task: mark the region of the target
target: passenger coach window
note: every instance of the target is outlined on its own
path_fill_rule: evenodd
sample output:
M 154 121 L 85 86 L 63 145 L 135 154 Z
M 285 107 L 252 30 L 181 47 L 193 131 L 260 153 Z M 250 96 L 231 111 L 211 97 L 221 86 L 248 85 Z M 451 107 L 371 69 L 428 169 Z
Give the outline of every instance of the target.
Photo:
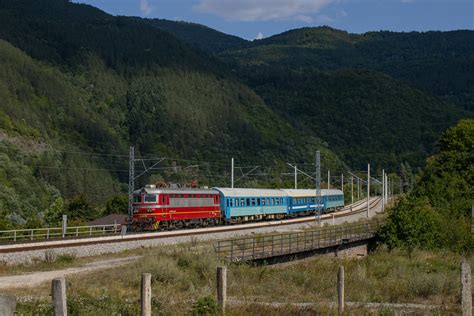
M 239 199 L 235 199 L 235 206 L 238 207 L 239 205 Z
M 156 203 L 157 201 L 157 196 L 152 194 L 147 194 L 146 196 L 145 194 L 144 201 L 146 203 Z
M 250 198 L 247 198 L 246 201 L 246 206 L 250 206 Z
M 233 207 L 233 200 L 235 199 L 230 199 L 230 207 Z

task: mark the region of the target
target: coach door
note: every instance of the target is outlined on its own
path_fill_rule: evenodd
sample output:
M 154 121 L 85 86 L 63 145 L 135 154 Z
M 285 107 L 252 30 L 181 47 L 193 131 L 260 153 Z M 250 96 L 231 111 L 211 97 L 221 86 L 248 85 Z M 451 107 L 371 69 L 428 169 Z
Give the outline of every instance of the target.
M 161 197 L 161 202 L 160 200 L 161 208 L 161 212 L 159 213 L 166 213 L 168 212 L 169 200 L 169 194 L 162 194 Z

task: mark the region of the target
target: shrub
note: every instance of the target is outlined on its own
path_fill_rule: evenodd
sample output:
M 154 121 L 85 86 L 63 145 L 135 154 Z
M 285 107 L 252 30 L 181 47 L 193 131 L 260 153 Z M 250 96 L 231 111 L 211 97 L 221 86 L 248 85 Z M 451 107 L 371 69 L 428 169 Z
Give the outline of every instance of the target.
M 198 299 L 194 304 L 193 302 L 192 311 L 192 315 L 217 315 L 219 311 L 219 309 L 215 301 L 212 297 L 208 296 Z

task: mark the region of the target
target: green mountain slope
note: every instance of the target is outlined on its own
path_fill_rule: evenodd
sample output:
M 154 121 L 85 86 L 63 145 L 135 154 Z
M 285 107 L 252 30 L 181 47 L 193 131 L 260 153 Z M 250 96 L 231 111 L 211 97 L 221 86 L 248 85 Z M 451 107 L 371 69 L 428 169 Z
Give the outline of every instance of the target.
M 173 21 L 162 19 L 144 19 L 143 21 L 157 28 L 171 33 L 181 40 L 195 47 L 212 54 L 218 53 L 229 49 L 248 45 L 249 42 L 239 37 L 223 33 L 203 25 L 199 24 L 181 21 Z
M 446 126 L 454 123 L 463 115 L 461 110 L 454 106 L 443 102 L 386 75 L 368 70 L 342 70 L 331 72 L 322 72 L 304 73 L 285 71 L 285 77 L 281 76 L 282 70 L 275 67 L 271 69 L 263 68 L 261 73 L 255 75 L 249 82 L 266 103 L 272 105 L 277 112 L 286 117 L 300 130 L 313 135 L 319 135 L 349 164 L 362 169 L 369 161 L 379 167 L 388 167 L 396 169 L 401 162 L 406 161 L 417 166 L 423 165 L 424 157 L 434 151 L 436 139 Z
M 187 183 L 196 178 L 205 185 L 229 185 L 229 157 L 235 157 L 238 165 L 260 165 L 260 183 L 245 177 L 238 185 L 282 185 L 280 172 L 287 171 L 286 161 L 313 161 L 315 149 L 321 149 L 324 164 L 334 169 L 343 164 L 319 139 L 299 132 L 265 105 L 261 98 L 246 86 L 220 72 L 212 59 L 180 42 L 171 35 L 132 19 L 114 18 L 90 7 L 59 0 L 48 0 L 50 10 L 43 10 L 32 1 L 0 2 L 0 16 L 8 18 L 13 25 L 2 24 L 0 37 L 13 40 L 23 51 L 4 40 L 0 40 L 0 205 L 0 220 L 7 218 L 19 223 L 27 219 L 34 224 L 44 213 L 48 219 L 52 209 L 68 213 L 79 219 L 87 219 L 97 215 L 108 201 L 126 190 L 129 145 L 135 145 L 139 157 L 168 157 L 153 177 L 142 178 L 137 184 L 161 179 Z M 99 42 L 106 36 L 125 42 L 119 50 Z M 136 49 L 141 47 L 151 47 L 144 59 Z M 28 9 L 27 3 L 32 7 L 19 20 L 20 11 Z M 67 29 L 78 36 L 66 36 L 67 32 L 58 29 Z M 146 30 L 143 37 L 138 36 L 137 30 Z M 190 159 L 194 162 L 183 162 L 179 159 Z M 53 26 L 56 31 L 46 31 Z M 134 34 L 133 41 L 128 36 Z
M 266 103 L 282 115 L 293 121 L 293 125 L 301 130 L 319 135 L 329 143 L 349 163 L 361 169 L 368 161 L 394 168 L 404 160 L 415 166 L 423 165 L 425 156 L 433 152 L 436 139 L 442 131 L 462 117 L 472 117 L 471 105 L 474 95 L 474 32 L 469 31 L 447 32 L 407 33 L 376 32 L 357 35 L 324 27 L 293 30 L 260 41 L 252 42 L 249 47 L 228 50 L 220 55 L 222 59 L 227 61 L 237 74 L 264 99 Z
M 131 71 L 136 72 L 145 72 L 150 68 L 168 66 L 205 70 L 211 69 L 213 64 L 212 60 L 199 51 L 192 50 L 169 33 L 162 31 L 135 18 L 111 16 L 89 5 L 71 3 L 66 0 L 46 0 L 42 1 L 24 0 L 0 0 L 0 38 L 5 39 L 34 58 L 58 64 L 64 64 L 76 67 L 92 52 L 103 60 L 106 65 L 126 74 Z
M 375 70 L 386 73 L 393 77 L 404 81 L 431 94 L 444 98 L 461 106 L 470 111 L 474 111 L 474 31 L 428 32 L 423 33 L 415 32 L 406 33 L 386 32 L 371 32 L 359 35 L 337 30 L 327 27 L 318 27 L 293 30 L 259 41 L 252 42 L 249 47 L 230 49 L 221 56 L 243 66 L 262 65 L 270 66 L 284 65 L 291 69 L 304 71 L 313 70 L 333 70 L 351 68 Z

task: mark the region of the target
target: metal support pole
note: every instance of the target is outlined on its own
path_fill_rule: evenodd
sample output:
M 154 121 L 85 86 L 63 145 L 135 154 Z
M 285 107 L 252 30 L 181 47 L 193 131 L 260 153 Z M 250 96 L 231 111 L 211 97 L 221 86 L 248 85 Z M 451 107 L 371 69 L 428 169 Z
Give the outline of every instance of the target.
M 67 215 L 62 215 L 62 238 L 65 238 L 67 234 Z
M 52 280 L 52 292 L 53 312 L 54 316 L 67 316 L 67 310 L 66 287 L 65 277 L 59 277 L 61 278 L 56 278 Z
M 330 189 L 330 170 L 328 170 L 328 178 L 327 185 L 327 189 Z
M 385 186 L 386 184 L 385 193 L 385 203 L 389 202 L 388 201 L 390 185 L 390 180 L 389 182 L 388 176 L 389 175 L 385 174 Z
M 344 191 L 344 176 L 345 175 L 341 174 L 341 190 Z
M 224 311 L 225 311 L 226 299 L 226 290 L 227 284 L 226 279 L 226 267 L 224 266 L 221 266 L 217 267 L 217 298 L 218 306 Z
M 320 205 L 321 190 L 320 185 L 321 181 L 320 164 L 320 152 L 319 149 L 316 153 L 316 162 L 315 160 L 316 176 L 315 178 L 316 182 L 316 189 L 315 206 L 315 210 L 320 210 Z
M 357 179 L 357 200 L 360 200 L 360 180 L 358 176 Z
M 351 176 L 351 204 L 355 203 L 354 202 L 354 196 L 353 183 L 354 185 L 353 180 L 353 176 Z
M 345 298 L 344 297 L 344 268 L 343 266 L 339 266 L 338 273 L 337 281 L 338 303 L 338 312 L 340 315 L 344 313 Z
M 141 316 L 151 316 L 151 274 L 149 273 L 144 273 L 142 274 L 141 285 Z
M 386 187 L 385 176 L 385 172 L 383 168 L 382 173 L 382 188 L 381 192 L 382 200 L 382 212 L 386 211 L 385 210 L 385 204 L 386 202 L 385 197 Z
M 129 173 L 128 194 L 128 222 L 131 223 L 133 214 L 133 194 L 134 190 L 135 170 L 135 154 L 134 147 L 132 146 L 130 147 L 129 158 Z
M 367 218 L 371 217 L 370 216 L 370 182 L 370 164 L 368 164 L 367 173 Z
M 234 158 L 231 158 L 231 188 L 234 188 Z
M 297 189 L 297 167 L 295 164 L 294 169 L 294 179 L 295 189 Z

